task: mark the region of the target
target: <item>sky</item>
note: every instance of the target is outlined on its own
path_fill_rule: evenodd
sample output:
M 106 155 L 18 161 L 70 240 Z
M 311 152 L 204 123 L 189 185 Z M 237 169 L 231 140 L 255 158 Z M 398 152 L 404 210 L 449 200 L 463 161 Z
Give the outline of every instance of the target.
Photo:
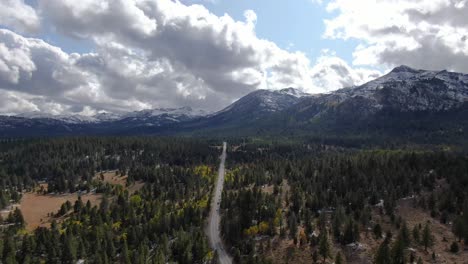
M 217 111 L 243 96 L 257 89 L 278 89 L 293 87 L 309 93 L 324 93 L 345 87 L 363 84 L 384 74 L 396 66 L 403 65 L 421 69 L 468 72 L 468 0 L 294 0 L 288 1 L 270 0 L 40 0 L 0 0 L 0 114 L 9 115 L 32 112 L 51 114 L 69 114 L 92 115 L 102 112 L 119 113 L 146 109 L 188 106 L 209 111 Z

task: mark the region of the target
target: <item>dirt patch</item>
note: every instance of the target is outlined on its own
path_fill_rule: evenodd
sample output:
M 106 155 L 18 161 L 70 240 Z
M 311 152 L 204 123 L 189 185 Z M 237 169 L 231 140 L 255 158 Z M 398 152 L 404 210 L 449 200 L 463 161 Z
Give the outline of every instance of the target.
M 118 176 L 117 171 L 105 171 L 107 172 L 100 173 L 96 173 L 94 179 L 106 183 L 113 185 L 119 185 L 128 190 L 130 194 L 132 194 L 138 191 L 144 186 L 144 182 L 142 181 L 138 181 L 133 184 L 129 186 L 127 186 L 127 180 L 128 176 L 126 175 L 119 175 Z
M 269 194 L 273 194 L 274 190 L 274 185 L 263 185 L 261 188 L 262 192 Z
M 48 227 L 54 218 L 47 215 L 58 213 L 57 212 L 63 203 L 70 201 L 73 205 L 78 198 L 78 193 L 58 195 L 44 195 L 36 193 L 24 193 L 19 205 L 14 205 L 19 207 L 24 217 L 26 224 L 26 230 L 31 231 L 41 226 Z M 83 203 L 90 201 L 93 206 L 99 204 L 102 197 L 100 194 L 87 194 L 81 196 Z
M 434 245 L 426 252 L 423 246 L 412 243 L 411 248 L 406 251 L 409 258 L 409 251 L 414 252 L 416 258 L 421 257 L 425 263 L 451 263 L 468 264 L 468 250 L 464 250 L 464 245 L 460 243 L 460 252 L 456 254 L 451 253 L 449 249 L 452 242 L 457 241 L 451 230 L 451 225 L 442 224 L 436 219 L 432 218 L 428 212 L 414 206 L 413 198 L 399 201 L 396 211 L 397 218 L 399 215 L 406 221 L 411 234 L 414 226 L 421 224 L 423 226 L 429 221 L 434 239 Z M 378 239 L 374 238 L 371 227 L 378 222 L 382 227 L 383 232 L 390 231 L 394 234 L 393 241 L 395 240 L 398 230 L 388 216 L 384 215 L 379 208 L 374 208 L 372 214 L 372 223 L 366 227 L 361 229 L 359 244 L 354 245 L 344 246 L 334 243 L 330 239 L 330 245 L 332 248 L 332 257 L 334 257 L 339 250 L 346 259 L 346 263 L 372 263 L 376 252 L 383 240 L 383 238 Z M 312 254 L 316 248 L 305 246 L 294 245 L 293 241 L 287 238 L 280 238 L 278 235 L 272 238 L 258 239 L 256 244 L 259 251 L 274 263 L 312 263 Z M 286 181 L 282 183 L 281 194 L 284 209 L 286 207 L 285 201 L 289 195 L 290 189 Z M 266 186 L 261 190 L 268 193 L 270 192 L 269 186 Z M 436 253 L 436 260 L 432 261 L 432 252 Z M 332 263 L 334 259 L 330 258 L 326 263 Z M 286 216 L 287 210 L 283 210 L 283 215 Z M 304 227 L 299 226 L 299 231 Z M 285 217 L 282 222 L 286 223 Z
M 136 182 L 130 186 L 128 188 L 129 194 L 132 194 L 140 190 L 145 184 L 145 183 L 141 181 L 138 181 Z
M 115 185 L 120 185 L 125 187 L 126 185 L 128 176 L 126 175 L 120 176 L 122 175 L 117 175 L 117 171 L 106 171 L 108 172 L 98 173 L 95 175 L 95 179 L 103 182 Z
M 458 254 L 454 254 L 449 251 L 450 246 L 452 242 L 457 241 L 457 239 L 451 230 L 451 226 L 440 223 L 437 219 L 432 218 L 429 213 L 413 206 L 413 199 L 409 199 L 400 201 L 397 211 L 400 216 L 407 221 L 409 229 L 412 230 L 414 226 L 420 224 L 424 226 L 426 222 L 429 222 L 432 233 L 434 237 L 434 244 L 432 248 L 428 249 L 429 253 L 425 252 L 423 247 L 416 247 L 415 249 L 417 253 L 425 262 L 432 262 L 432 252 L 436 253 L 437 257 L 436 259 L 437 263 L 468 263 L 468 251 L 463 251 L 463 245 L 459 243 L 461 250 Z
M 295 246 L 292 240 L 285 239 L 281 239 L 277 236 L 270 242 L 270 245 L 265 245 L 266 249 L 266 257 L 274 262 L 272 263 L 312 263 L 312 251 L 310 246 Z

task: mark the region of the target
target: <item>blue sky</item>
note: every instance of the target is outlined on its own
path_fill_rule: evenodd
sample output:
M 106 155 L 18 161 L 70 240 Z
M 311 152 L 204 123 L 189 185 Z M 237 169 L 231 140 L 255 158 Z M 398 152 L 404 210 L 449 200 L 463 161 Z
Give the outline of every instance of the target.
M 277 0 L 260 0 L 250 1 L 246 0 L 234 1 L 225 0 L 209 1 L 192 1 L 188 0 L 182 2 L 189 3 L 201 3 L 211 11 L 220 16 L 227 14 L 238 20 L 244 20 L 244 10 L 253 10 L 257 15 L 256 33 L 259 37 L 271 40 L 284 49 L 304 52 L 312 60 L 318 57 L 323 49 L 327 49 L 335 51 L 338 56 L 345 59 L 350 62 L 352 59 L 352 52 L 356 45 L 357 41 L 349 40 L 332 40 L 323 38 L 322 36 L 325 30 L 324 19 L 331 18 L 333 14 L 326 12 L 326 5 L 316 3 L 311 0 L 295 0 L 291 1 Z
M 272 41 L 282 48 L 291 51 L 300 51 L 307 55 L 311 61 L 315 61 L 315 59 L 321 55 L 322 50 L 326 49 L 335 52 L 337 56 L 345 60 L 350 64 L 352 61 L 352 53 L 359 42 L 354 39 L 342 40 L 344 39 L 329 39 L 322 37 L 325 30 L 324 19 L 333 18 L 333 13 L 326 12 L 326 5 L 307 0 L 282 1 L 278 0 L 259 0 L 251 1 L 243 0 L 239 1 L 217 0 L 210 1 L 184 0 L 180 2 L 188 5 L 193 4 L 200 4 L 204 6 L 213 13 L 219 16 L 226 14 L 239 21 L 245 20 L 244 13 L 247 10 L 253 10 L 257 15 L 256 32 L 258 37 Z M 85 53 L 93 50 L 94 46 L 92 41 L 67 37 L 61 34 L 57 34 L 54 29 L 45 18 L 43 30 L 40 34 L 40 37 L 52 44 L 57 45 L 67 52 L 72 52 Z M 25 0 L 26 3 L 32 6 L 37 6 L 37 0 Z

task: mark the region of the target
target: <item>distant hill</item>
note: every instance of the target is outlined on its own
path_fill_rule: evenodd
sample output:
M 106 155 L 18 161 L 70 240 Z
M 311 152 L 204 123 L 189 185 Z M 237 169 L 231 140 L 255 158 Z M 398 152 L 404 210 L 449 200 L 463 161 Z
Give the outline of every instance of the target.
M 268 90 L 256 90 L 216 113 L 206 113 L 194 110 L 188 107 L 169 109 L 155 109 L 129 113 L 124 115 L 102 114 L 92 117 L 68 116 L 44 116 L 33 113 L 12 117 L 0 116 L 0 136 L 6 137 L 17 136 L 43 136 L 99 134 L 106 135 L 173 134 L 188 134 L 198 136 L 221 136 L 276 135 L 295 136 L 299 135 L 332 136 L 338 137 L 345 136 L 394 137 L 427 140 L 435 138 L 439 140 L 456 141 L 467 137 L 468 121 L 468 75 L 445 71 L 429 71 L 413 69 L 406 66 L 399 66 L 386 75 L 360 86 L 344 88 L 330 93 L 310 95 L 293 88 L 272 91 Z

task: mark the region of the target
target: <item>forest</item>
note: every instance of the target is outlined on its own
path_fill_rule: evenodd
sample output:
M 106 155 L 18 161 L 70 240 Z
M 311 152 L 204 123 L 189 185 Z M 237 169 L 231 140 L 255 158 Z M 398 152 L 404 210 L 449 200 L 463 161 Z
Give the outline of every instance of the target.
M 448 261 L 462 263 L 467 256 L 468 234 L 468 187 L 468 155 L 464 151 L 443 146 L 363 146 L 357 141 L 302 139 L 286 141 L 282 140 L 229 138 L 225 181 L 221 204 L 221 231 L 224 242 L 235 263 L 422 263 Z M 216 252 L 210 249 L 205 230 L 211 195 L 217 174 L 221 143 L 220 139 L 148 137 L 72 137 L 49 139 L 5 140 L 0 143 L 0 206 L 6 212 L 0 220 L 0 263 L 217 263 Z M 47 218 L 32 229 L 22 205 L 26 197 L 33 194 L 37 197 L 79 197 L 65 201 L 54 212 L 47 212 Z
M 223 210 L 222 231 L 236 263 L 393 263 L 434 262 L 452 260 L 463 264 L 467 256 L 465 249 L 468 242 L 468 204 L 468 157 L 466 153 L 445 150 L 396 148 L 392 149 L 358 149 L 327 145 L 262 143 L 241 145 L 231 153 L 222 205 Z
M 213 257 L 203 230 L 212 185 L 218 152 L 209 142 L 193 140 L 158 138 L 64 138 L 48 140 L 33 140 L 3 143 L 0 159 L 1 190 L 2 208 L 19 200 L 22 193 L 38 191 L 53 195 L 72 192 L 84 192 L 94 189 L 103 197 L 98 205 L 92 206 L 90 202 L 84 203 L 80 197 L 74 202 L 67 201 L 55 213 L 50 226 L 37 228 L 32 233 L 25 230 L 25 222 L 20 209 L 16 208 L 1 222 L 0 263 L 76 263 L 81 260 L 86 263 L 204 263 Z M 92 179 L 95 173 L 115 169 L 119 175 L 128 175 L 127 185 L 143 180 L 145 186 L 133 194 L 118 185 L 98 183 Z M 39 181 L 48 183 L 48 191 L 38 188 Z

